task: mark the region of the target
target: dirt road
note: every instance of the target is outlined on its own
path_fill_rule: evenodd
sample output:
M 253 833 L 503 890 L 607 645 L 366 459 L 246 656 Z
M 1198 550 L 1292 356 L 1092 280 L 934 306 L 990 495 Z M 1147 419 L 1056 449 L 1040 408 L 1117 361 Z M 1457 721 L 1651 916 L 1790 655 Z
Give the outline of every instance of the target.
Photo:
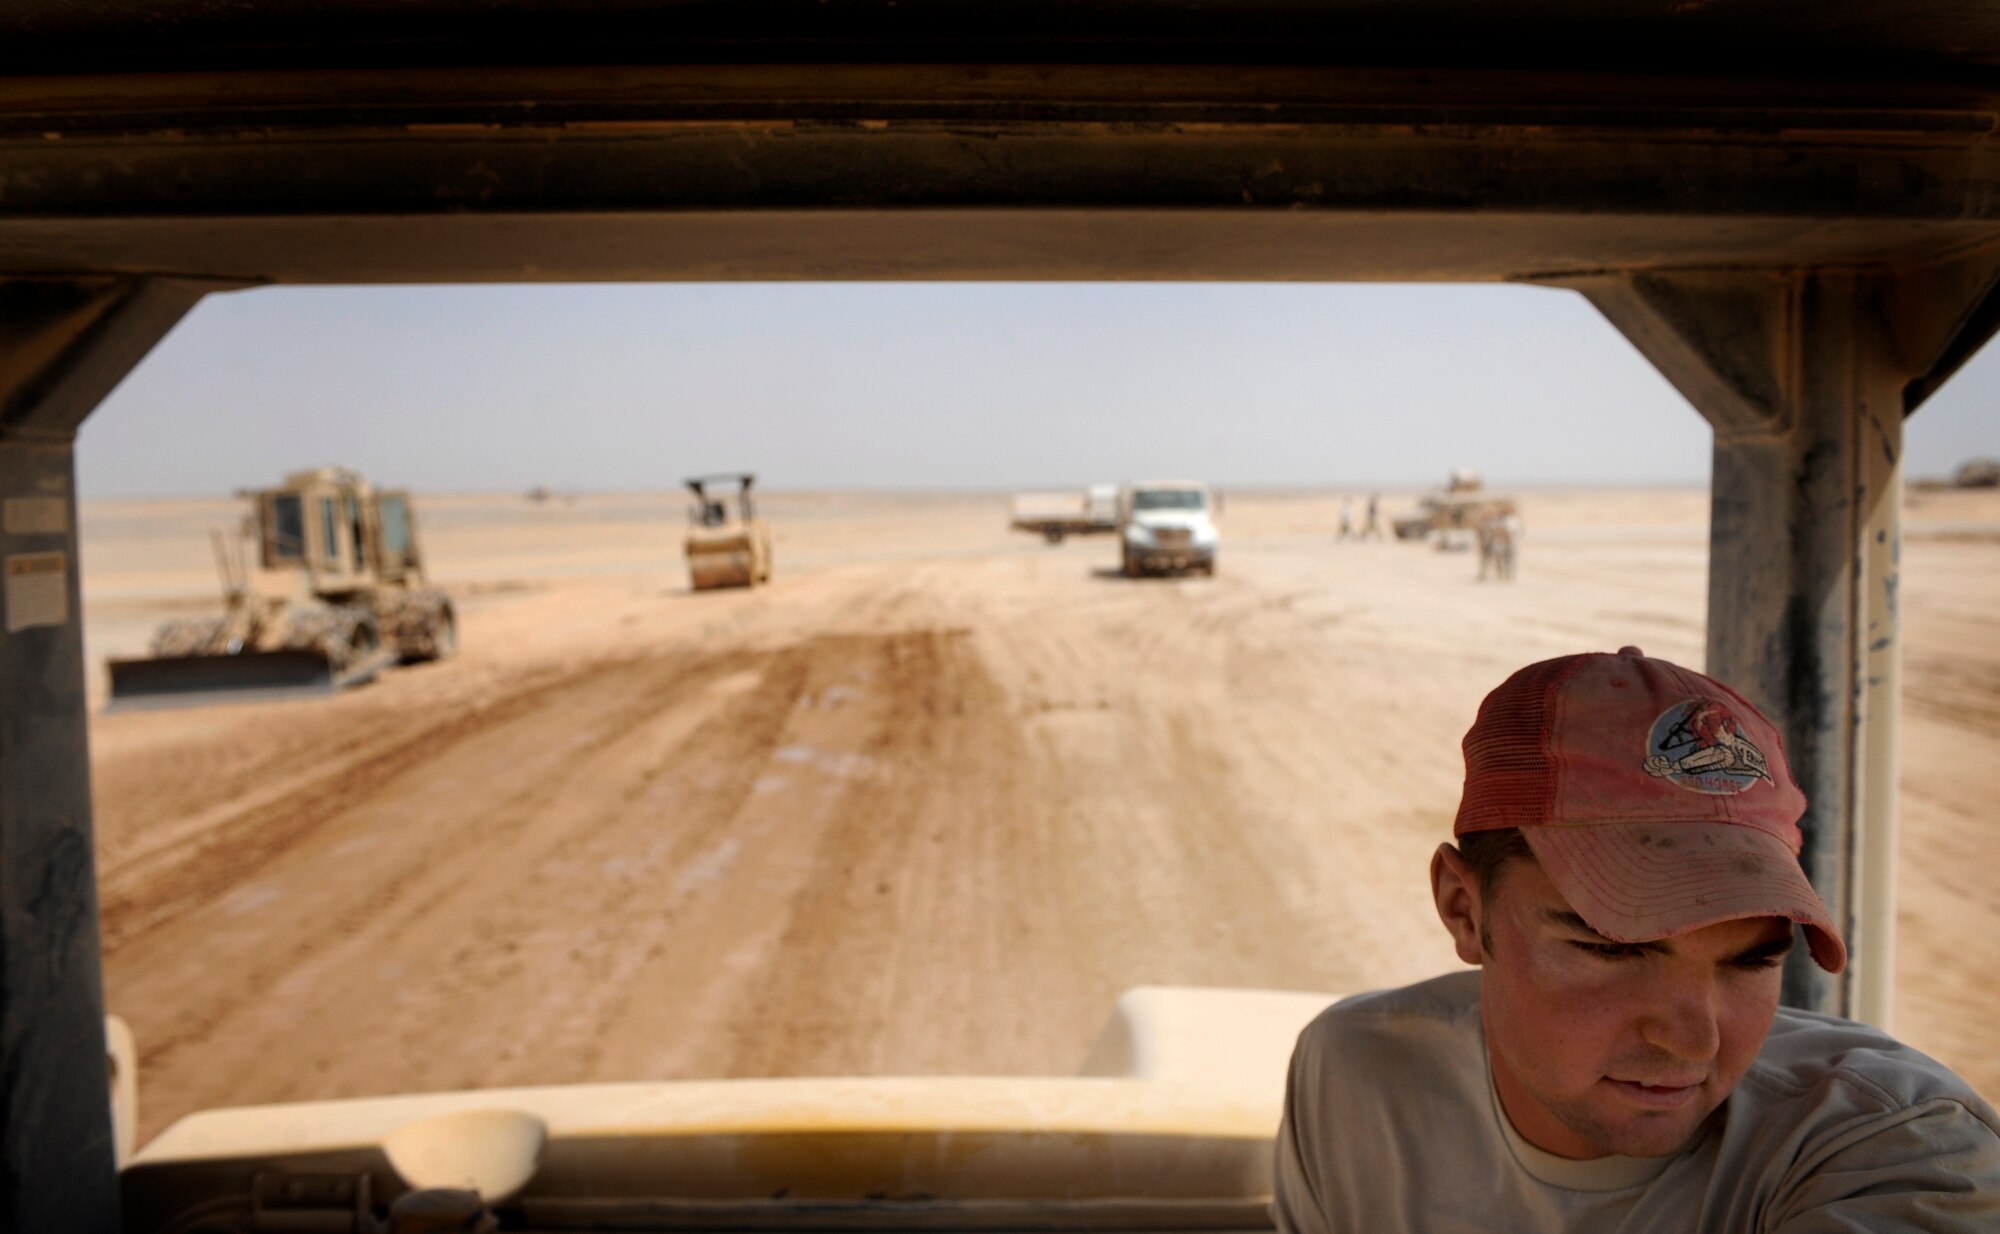
M 785 1074 L 1072 1071 L 1120 989 L 1152 981 L 1345 991 L 1413 980 L 1455 965 L 1424 894 L 1425 860 L 1448 827 L 1460 776 L 1456 742 L 1486 689 L 1527 659 L 1624 643 L 1699 664 L 1706 571 L 1700 494 L 1544 498 L 1530 504 L 1521 582 L 1479 586 L 1470 559 L 1392 543 L 1334 545 L 1326 499 L 1243 496 L 1229 505 L 1219 578 L 1135 583 L 1115 577 L 1104 540 L 1052 548 L 1005 534 L 992 501 L 778 497 L 779 581 L 765 591 L 689 595 L 647 502 L 526 513 L 498 498 L 446 506 L 426 526 L 439 572 L 462 598 L 464 655 L 327 701 L 98 717 L 92 728 L 109 1004 L 132 1022 L 140 1041 L 143 1135 L 200 1106 L 502 1084 Z M 1992 537 L 1911 539 L 1901 1030 L 1999 1091 L 1988 1056 L 2000 909 L 1974 878 L 2000 723 Z M 98 517 L 93 654 L 121 649 L 151 610 L 194 604 L 200 567 L 119 575 L 117 511 Z

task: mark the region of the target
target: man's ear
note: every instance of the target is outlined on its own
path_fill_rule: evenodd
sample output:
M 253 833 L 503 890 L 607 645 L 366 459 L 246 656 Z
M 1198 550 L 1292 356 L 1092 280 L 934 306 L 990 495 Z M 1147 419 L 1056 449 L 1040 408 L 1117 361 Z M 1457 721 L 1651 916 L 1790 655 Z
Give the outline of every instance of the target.
M 1468 965 L 1482 964 L 1480 891 L 1477 878 L 1453 844 L 1443 843 L 1434 853 L 1430 873 L 1435 905 L 1441 921 L 1452 937 L 1458 957 Z

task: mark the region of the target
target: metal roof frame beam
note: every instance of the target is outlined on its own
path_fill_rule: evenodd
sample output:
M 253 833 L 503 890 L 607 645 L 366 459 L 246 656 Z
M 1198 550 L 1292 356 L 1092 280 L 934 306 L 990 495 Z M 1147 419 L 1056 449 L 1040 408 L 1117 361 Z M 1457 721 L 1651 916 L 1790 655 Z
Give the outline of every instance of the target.
M 1485 280 L 1683 266 L 1938 264 L 2000 232 L 2000 97 L 1962 84 L 1704 82 L 1582 74 L 1243 66 L 698 64 L 657 66 L 138 74 L 74 79 L 0 77 L 0 271 L 64 274 L 79 269 L 297 283 L 718 278 L 1089 278 Z

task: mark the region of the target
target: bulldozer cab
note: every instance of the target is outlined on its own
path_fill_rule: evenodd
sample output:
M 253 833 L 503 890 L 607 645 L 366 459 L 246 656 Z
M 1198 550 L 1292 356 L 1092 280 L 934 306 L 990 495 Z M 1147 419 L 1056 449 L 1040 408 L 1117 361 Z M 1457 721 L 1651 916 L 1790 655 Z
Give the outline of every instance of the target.
M 318 596 L 341 595 L 379 584 L 421 580 L 421 563 L 407 490 L 375 491 L 355 473 L 341 468 L 328 468 L 288 475 L 284 486 L 254 493 L 263 567 L 267 570 L 301 570 L 307 575 L 309 591 Z

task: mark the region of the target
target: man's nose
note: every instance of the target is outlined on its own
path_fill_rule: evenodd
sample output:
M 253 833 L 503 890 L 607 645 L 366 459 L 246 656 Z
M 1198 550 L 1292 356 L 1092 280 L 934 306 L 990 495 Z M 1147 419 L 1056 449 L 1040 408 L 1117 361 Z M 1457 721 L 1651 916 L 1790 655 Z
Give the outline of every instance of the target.
M 1641 1024 L 1642 1034 L 1649 1043 L 1679 1059 L 1705 1062 L 1717 1054 L 1720 1045 L 1714 982 L 1707 978 L 1689 975 L 1663 981 L 1657 985 Z

